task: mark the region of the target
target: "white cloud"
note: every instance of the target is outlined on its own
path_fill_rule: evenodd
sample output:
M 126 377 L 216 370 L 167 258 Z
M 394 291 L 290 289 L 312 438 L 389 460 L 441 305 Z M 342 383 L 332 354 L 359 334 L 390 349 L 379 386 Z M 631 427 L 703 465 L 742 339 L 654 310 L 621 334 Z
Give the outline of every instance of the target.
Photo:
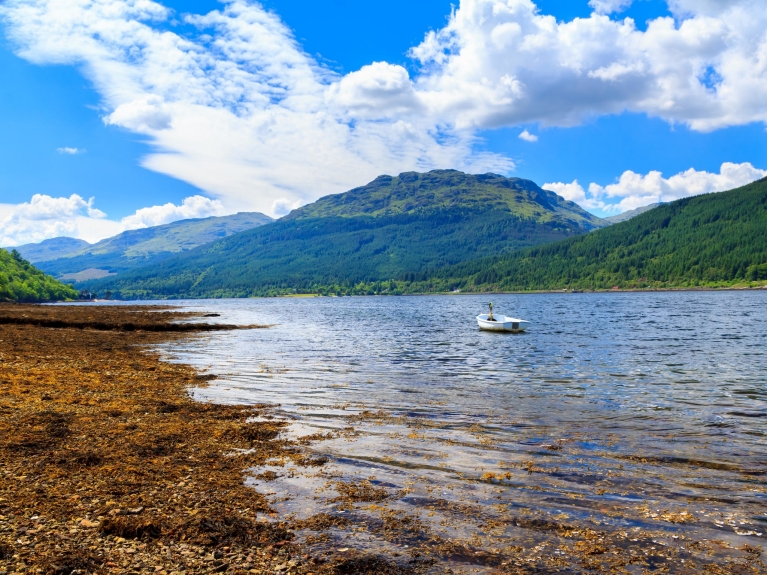
M 160 206 L 156 206 L 139 209 L 132 215 L 122 219 L 122 224 L 128 229 L 133 229 L 156 226 L 179 220 L 226 215 L 226 210 L 219 200 L 211 200 L 202 196 L 197 195 L 184 199 L 181 205 L 176 205 L 169 203 Z
M 172 120 L 170 112 L 164 104 L 161 98 L 154 96 L 147 96 L 119 105 L 114 111 L 105 118 L 105 123 L 121 126 L 137 132 L 153 132 L 170 128 Z
M 301 49 L 288 29 L 275 14 L 245 0 L 228 0 L 220 10 L 185 17 L 184 36 L 174 30 L 170 11 L 150 0 L 7 0 L 0 9 L 9 36 L 20 56 L 36 63 L 66 63 L 80 66 L 102 96 L 105 122 L 148 136 L 155 150 L 141 162 L 145 167 L 189 182 L 224 202 L 229 209 L 252 209 L 270 214 L 276 200 L 306 203 L 322 195 L 344 191 L 384 173 L 452 167 L 477 172 L 508 172 L 514 164 L 503 156 L 473 151 L 477 141 L 472 131 L 465 132 L 425 113 L 405 68 L 382 62 L 374 63 L 342 78 L 320 66 Z
M 566 199 L 574 202 L 578 204 L 582 207 L 589 210 L 604 210 L 606 206 L 604 202 L 593 197 L 587 196 L 586 192 L 577 179 L 570 183 L 557 182 L 544 184 L 542 188 L 548 190 L 553 191 Z
M 29 202 L 15 205 L 0 204 L 0 246 L 11 246 L 37 242 L 54 237 L 64 236 L 80 238 L 92 243 L 128 230 L 164 224 L 182 219 L 199 218 L 225 214 L 226 211 L 220 201 L 206 198 L 198 195 L 184 199 L 181 205 L 168 204 L 144 208 L 118 221 L 107 219 L 107 215 L 93 206 L 94 197 L 87 201 L 77 194 L 66 197 L 55 198 L 47 195 L 35 194 Z
M 598 14 L 609 14 L 626 10 L 633 2 L 633 0 L 589 0 L 589 4 Z
M 424 73 L 415 79 L 416 91 L 432 112 L 443 118 L 452 118 L 457 127 L 488 128 L 536 122 L 559 126 L 574 125 L 591 116 L 633 111 L 687 125 L 696 130 L 703 131 L 767 120 L 767 11 L 760 0 L 676 0 L 670 5 L 678 19 L 663 16 L 650 21 L 646 31 L 639 30 L 632 19 L 614 20 L 602 13 L 563 22 L 541 13 L 531 0 L 462 0 L 444 29 L 427 33 L 424 42 L 410 51 L 422 64 Z M 616 10 L 627 4 L 611 0 L 591 3 L 602 11 Z
M 286 215 L 294 209 L 300 207 L 301 203 L 299 202 L 292 202 L 285 198 L 279 198 L 273 202 L 272 209 L 272 213 L 279 217 Z
M 330 86 L 326 94 L 329 102 L 342 108 L 341 113 L 347 112 L 357 117 L 395 117 L 423 110 L 423 106 L 419 100 L 407 71 L 404 67 L 383 62 L 376 62 L 349 74 Z
M 278 15 L 249 0 L 225 0 L 221 9 L 203 15 L 179 16 L 153 0 L 5 0 L 0 7 L 6 34 L 20 56 L 34 63 L 77 65 L 101 94 L 104 121 L 145 136 L 153 148 L 141 165 L 193 184 L 232 211 L 247 209 L 278 215 L 278 211 L 356 186 L 384 173 L 442 168 L 509 173 L 515 166 L 508 157 L 478 151 L 478 130 L 532 124 L 569 127 L 591 117 L 630 110 L 703 131 L 767 120 L 767 13 L 761 0 L 668 0 L 673 17 L 654 18 L 643 32 L 630 20 L 609 17 L 629 5 L 628 0 L 592 0 L 593 15 L 564 22 L 541 12 L 532 0 L 461 0 L 443 29 L 429 32 L 409 53 L 419 66 L 412 75 L 402 66 L 377 61 L 343 76 L 324 68 L 306 54 Z M 583 191 L 585 202 L 598 203 L 608 193 Z
M 87 200 L 76 194 L 66 197 L 55 198 L 47 195 L 35 194 L 29 202 L 7 207 L 0 223 L 0 245 L 8 246 L 41 241 L 48 238 L 61 236 L 80 237 L 89 241 L 101 234 L 112 235 L 121 231 L 120 224 L 106 219 L 106 214 L 93 206 L 94 198 Z
M 712 173 L 691 168 L 665 179 L 660 171 L 652 171 L 645 175 L 639 174 L 632 171 L 625 171 L 615 183 L 603 186 L 591 182 L 587 191 L 576 180 L 571 183 L 546 183 L 543 187 L 579 204 L 588 209 L 619 213 L 658 202 L 669 202 L 686 197 L 707 193 L 731 190 L 767 176 L 767 170 L 758 169 L 749 163 L 738 164 L 726 162 L 722 164 L 719 173 Z
M 59 154 L 74 155 L 85 153 L 87 150 L 74 147 L 61 147 L 56 149 Z
M 74 193 L 68 198 L 64 197 L 54 198 L 47 195 L 35 194 L 30 202 L 17 205 L 14 211 L 14 216 L 22 219 L 33 220 L 49 220 L 57 217 L 70 218 L 79 215 L 86 215 L 93 218 L 100 219 L 106 216 L 103 212 L 93 207 L 94 197 L 86 201 L 80 196 Z
M 538 136 L 530 133 L 527 129 L 520 133 L 518 137 L 523 140 L 529 142 L 537 142 L 538 140 Z

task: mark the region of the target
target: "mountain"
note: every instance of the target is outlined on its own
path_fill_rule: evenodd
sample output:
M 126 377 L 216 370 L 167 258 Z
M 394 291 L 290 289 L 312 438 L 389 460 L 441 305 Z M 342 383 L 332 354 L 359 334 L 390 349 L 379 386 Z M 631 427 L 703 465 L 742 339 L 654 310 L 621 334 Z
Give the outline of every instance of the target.
M 317 286 L 388 280 L 408 272 L 417 272 L 582 234 L 605 224 L 598 218 L 552 192 L 543 190 L 532 181 L 493 174 L 471 175 L 453 170 L 437 170 L 426 173 L 405 172 L 396 177 L 381 176 L 367 185 L 341 194 L 328 196 L 296 210 L 277 222 L 241 233 L 115 278 L 106 278 L 91 285 L 100 292 L 107 288 L 123 297 L 238 297 L 284 292 L 293 289 L 310 290 Z
M 45 240 L 39 243 L 35 243 L 22 245 L 15 248 L 21 255 L 25 259 L 33 263 L 52 260 L 68 256 L 84 249 L 91 245 L 86 241 L 74 238 L 66 237 L 58 237 Z
M 27 261 L 16 251 L 8 252 L 0 247 L 0 301 L 36 302 L 59 301 L 69 299 L 77 299 L 79 293 L 69 286 L 61 283 L 37 269 Z
M 654 203 L 649 205 L 641 207 L 631 210 L 612 216 L 603 219 L 606 223 L 613 224 L 623 222 L 652 209 L 662 204 L 660 203 Z
M 397 288 L 404 291 L 512 291 L 570 289 L 652 288 L 748 285 L 767 282 L 767 178 L 734 190 L 692 197 L 661 205 L 629 220 L 587 234 L 546 245 L 523 250 L 505 256 L 469 262 L 416 277 L 411 281 L 401 281 Z
M 151 265 L 169 256 L 274 221 L 272 218 L 260 213 L 240 213 L 229 216 L 182 220 L 159 226 L 127 231 L 92 245 L 88 244 L 81 249 L 62 257 L 39 261 L 38 266 L 45 271 L 65 279 L 79 281 L 102 277 L 146 265 Z
M 556 221 L 574 227 L 593 229 L 604 225 L 602 220 L 552 192 L 540 189 L 533 181 L 516 178 L 506 178 L 497 174 L 470 175 L 454 170 L 435 170 L 427 173 L 408 172 L 396 177 L 381 175 L 369 184 L 344 193 L 324 197 L 311 204 L 292 211 L 284 220 L 316 218 L 365 216 L 378 217 L 390 217 L 405 214 L 430 213 L 454 209 L 481 212 L 505 212 L 541 223 Z

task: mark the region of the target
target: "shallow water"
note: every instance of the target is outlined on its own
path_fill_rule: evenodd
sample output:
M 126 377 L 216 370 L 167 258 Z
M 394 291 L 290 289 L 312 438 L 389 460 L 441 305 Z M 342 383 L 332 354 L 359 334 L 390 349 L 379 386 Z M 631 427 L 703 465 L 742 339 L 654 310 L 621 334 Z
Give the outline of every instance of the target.
M 490 572 L 502 566 L 560 566 L 564 571 L 584 569 L 583 559 L 569 543 L 586 534 L 607 548 L 643 555 L 641 562 L 619 566 L 627 573 L 669 565 L 674 572 L 706 560 L 726 567 L 739 556 L 733 549 L 762 544 L 767 523 L 767 441 L 767 292 L 666 292 L 639 293 L 221 300 L 181 302 L 184 307 L 216 312 L 224 323 L 275 324 L 271 329 L 208 334 L 162 347 L 170 359 L 204 367 L 221 378 L 193 394 L 201 400 L 279 405 L 272 414 L 290 419 L 292 437 L 328 433 L 328 440 L 310 442 L 305 449 L 329 460 L 323 467 L 298 468 L 274 461 L 275 480 L 252 477 L 254 488 L 270 495 L 276 510 L 303 518 L 322 512 L 350 518 L 351 525 L 323 538 L 302 533 L 318 553 L 381 552 L 408 557 L 438 556 L 434 571 Z M 532 321 L 524 335 L 479 332 L 474 318 L 491 298 L 496 312 Z M 718 541 L 716 548 L 693 549 L 689 541 Z M 605 550 L 589 554 L 607 562 Z M 339 495 L 356 495 L 356 504 Z

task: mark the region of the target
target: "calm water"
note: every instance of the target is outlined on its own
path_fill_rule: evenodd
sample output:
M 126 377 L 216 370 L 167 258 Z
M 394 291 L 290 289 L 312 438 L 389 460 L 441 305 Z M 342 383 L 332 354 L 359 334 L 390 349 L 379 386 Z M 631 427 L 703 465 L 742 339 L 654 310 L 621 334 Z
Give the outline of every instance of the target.
M 283 461 L 274 461 L 275 480 L 251 479 L 255 488 L 270 495 L 276 509 L 303 518 L 321 512 L 351 517 L 352 526 L 310 541 L 320 552 L 335 553 L 347 549 L 441 557 L 434 573 L 448 569 L 488 572 L 503 565 L 532 565 L 536 559 L 522 558 L 518 549 L 534 546 L 543 561 L 569 561 L 559 539 L 566 529 L 593 530 L 646 554 L 644 543 L 663 550 L 674 569 L 697 557 L 682 541 L 717 540 L 723 544 L 707 556 L 729 562 L 732 548 L 761 544 L 767 524 L 767 292 L 654 293 L 217 300 L 182 302 L 185 307 L 220 313 L 222 323 L 275 324 L 269 329 L 210 334 L 163 347 L 170 360 L 200 365 L 221 378 L 209 387 L 193 391 L 198 399 L 225 402 L 279 404 L 273 415 L 291 419 L 291 436 L 331 432 L 328 440 L 311 443 L 306 449 L 329 460 L 322 468 L 296 468 Z M 531 320 L 529 332 L 520 335 L 479 332 L 474 318 L 491 298 L 497 313 Z M 338 500 L 338 481 L 388 491 L 389 499 L 348 505 Z M 640 566 L 628 566 L 624 570 L 640 573 Z

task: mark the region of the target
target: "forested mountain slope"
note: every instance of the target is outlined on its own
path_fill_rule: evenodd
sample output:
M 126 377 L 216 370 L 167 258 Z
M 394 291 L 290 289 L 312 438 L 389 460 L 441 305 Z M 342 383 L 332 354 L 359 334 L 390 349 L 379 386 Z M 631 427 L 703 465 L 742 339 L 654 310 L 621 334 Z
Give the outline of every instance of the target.
M 0 301 L 37 302 L 57 301 L 69 299 L 77 299 L 79 293 L 70 286 L 61 283 L 37 269 L 21 257 L 17 251 L 8 252 L 0 247 Z
M 569 289 L 594 289 L 664 287 L 724 286 L 767 281 L 767 178 L 734 190 L 692 197 L 661 205 L 631 219 L 585 235 L 499 257 L 463 263 L 452 267 L 403 279 L 399 289 L 407 291 L 439 291 L 453 289 L 484 291 L 509 291 Z
M 418 272 L 573 236 L 604 225 L 600 219 L 530 181 L 491 174 L 471 175 L 452 170 L 438 170 L 426 173 L 404 173 L 397 177 L 381 176 L 369 184 L 346 193 L 330 196 L 298 209 L 279 221 L 244 232 L 118 277 L 98 281 L 93 289 L 109 289 L 123 297 L 239 297 L 331 285 L 388 280 L 407 272 Z

